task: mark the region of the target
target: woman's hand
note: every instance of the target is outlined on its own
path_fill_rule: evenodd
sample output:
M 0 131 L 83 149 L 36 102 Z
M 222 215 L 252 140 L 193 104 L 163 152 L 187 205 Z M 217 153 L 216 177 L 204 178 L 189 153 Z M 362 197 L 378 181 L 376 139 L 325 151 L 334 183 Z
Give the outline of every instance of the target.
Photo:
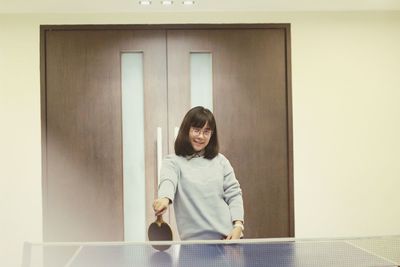
M 240 227 L 234 227 L 231 231 L 226 238 L 227 240 L 240 239 L 240 238 L 242 234 L 242 228 Z
M 170 202 L 170 199 L 165 197 L 164 198 L 160 198 L 155 200 L 153 203 L 153 208 L 155 212 L 155 216 L 158 216 L 164 214 L 166 211 Z

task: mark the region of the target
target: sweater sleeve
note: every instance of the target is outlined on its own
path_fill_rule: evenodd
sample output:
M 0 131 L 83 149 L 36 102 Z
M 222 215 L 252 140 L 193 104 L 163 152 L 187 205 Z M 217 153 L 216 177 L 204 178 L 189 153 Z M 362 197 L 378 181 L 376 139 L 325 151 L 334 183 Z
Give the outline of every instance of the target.
M 178 182 L 179 173 L 179 169 L 176 162 L 175 163 L 174 157 L 173 155 L 169 155 L 163 160 L 162 164 L 159 178 L 160 180 L 158 188 L 158 198 L 162 198 L 165 197 L 169 198 L 173 203 L 175 195 L 175 194 Z
M 229 161 L 224 157 L 222 161 L 224 173 L 224 181 L 223 185 L 224 193 L 224 200 L 228 205 L 230 210 L 231 218 L 232 222 L 237 220 L 244 221 L 244 213 L 242 193 L 238 180 L 236 179 L 234 171 Z

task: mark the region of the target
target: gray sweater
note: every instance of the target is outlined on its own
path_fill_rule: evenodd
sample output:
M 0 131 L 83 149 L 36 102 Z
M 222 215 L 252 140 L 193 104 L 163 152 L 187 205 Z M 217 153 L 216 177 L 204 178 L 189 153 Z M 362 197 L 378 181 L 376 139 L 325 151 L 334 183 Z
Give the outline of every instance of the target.
M 236 220 L 244 221 L 244 215 L 242 194 L 240 186 L 235 176 L 233 168 L 225 156 L 219 153 L 216 157 L 210 160 L 201 156 L 192 158 L 173 155 L 169 155 L 163 160 L 160 176 L 160 181 L 158 195 L 159 198 L 166 197 L 172 200 L 174 206 L 175 214 L 178 230 L 181 240 L 220 239 L 229 234 L 233 228 L 232 222 Z

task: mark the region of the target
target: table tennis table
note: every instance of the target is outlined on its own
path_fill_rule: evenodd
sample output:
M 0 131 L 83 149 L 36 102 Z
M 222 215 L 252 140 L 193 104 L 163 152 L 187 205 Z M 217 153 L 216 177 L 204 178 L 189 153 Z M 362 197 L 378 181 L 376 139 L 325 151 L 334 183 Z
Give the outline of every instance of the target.
M 317 267 L 330 266 L 339 267 L 372 266 L 400 266 L 400 236 L 388 236 L 384 237 L 374 237 L 335 239 L 307 239 L 285 238 L 257 239 L 246 239 L 234 241 L 199 241 L 121 242 L 90 243 L 24 243 L 22 267 L 72 267 L 93 266 L 100 267 L 111 266 L 115 267 L 126 266 L 195 267 L 219 267 L 223 266 L 236 267 L 280 266 L 297 267 Z M 151 245 L 171 245 L 166 251 L 156 251 Z

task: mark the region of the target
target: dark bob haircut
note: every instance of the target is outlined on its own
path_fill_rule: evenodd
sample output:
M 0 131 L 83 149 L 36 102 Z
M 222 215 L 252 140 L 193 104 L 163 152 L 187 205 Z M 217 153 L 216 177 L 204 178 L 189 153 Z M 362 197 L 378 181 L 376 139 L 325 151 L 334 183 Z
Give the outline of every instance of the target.
M 194 154 L 195 152 L 190 142 L 189 136 L 190 128 L 192 127 L 199 128 L 203 128 L 207 121 L 212 133 L 209 142 L 205 149 L 204 158 L 211 159 L 218 155 L 219 151 L 219 146 L 217 132 L 216 122 L 214 117 L 211 111 L 201 106 L 197 106 L 189 110 L 185 116 L 180 127 L 179 132 L 174 144 L 175 154 L 179 156 L 189 156 Z

